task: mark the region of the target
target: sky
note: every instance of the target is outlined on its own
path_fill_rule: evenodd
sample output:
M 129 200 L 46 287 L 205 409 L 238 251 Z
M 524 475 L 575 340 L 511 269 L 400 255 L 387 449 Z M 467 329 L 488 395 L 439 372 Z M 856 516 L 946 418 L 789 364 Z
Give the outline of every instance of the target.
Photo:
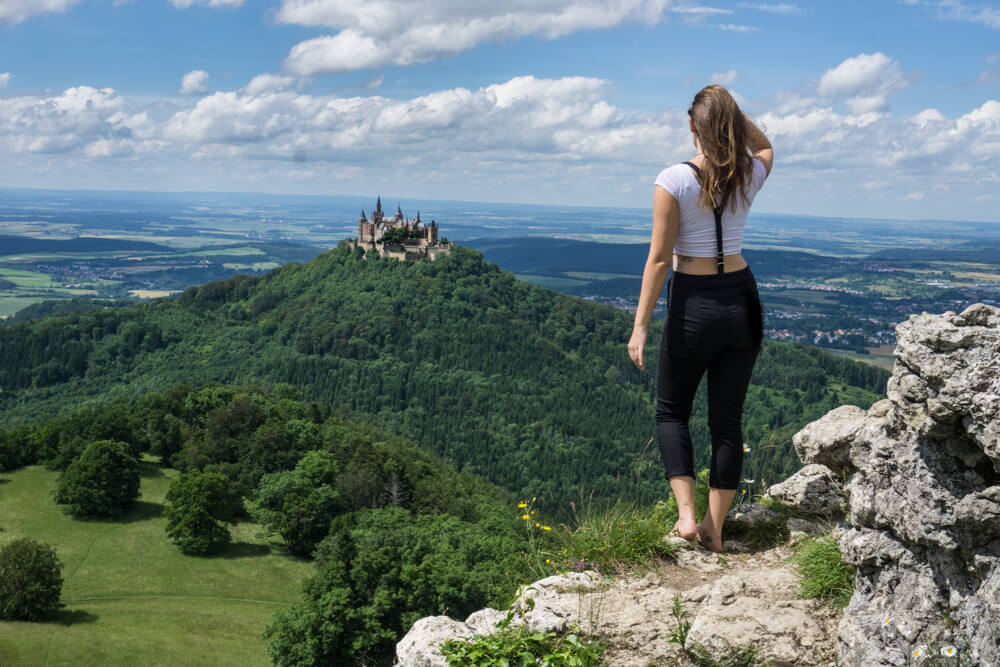
M 697 90 L 711 83 L 725 85 L 774 143 L 775 169 L 754 204 L 755 212 L 871 218 L 1000 221 L 1000 5 L 974 0 L 864 0 L 689 3 L 671 0 L 0 0 L 0 186 L 16 188 L 254 192 L 373 196 L 404 202 L 408 198 L 651 208 L 654 179 L 660 170 L 695 153 L 685 111 Z

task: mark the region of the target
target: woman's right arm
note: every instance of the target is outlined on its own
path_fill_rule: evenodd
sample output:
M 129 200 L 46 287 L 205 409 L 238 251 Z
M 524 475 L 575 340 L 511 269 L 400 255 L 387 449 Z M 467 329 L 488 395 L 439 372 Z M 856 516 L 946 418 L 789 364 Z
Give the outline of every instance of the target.
M 762 162 L 765 167 L 767 176 L 770 173 L 773 162 L 773 149 L 771 144 L 764 132 L 759 129 L 748 116 L 744 115 L 746 122 L 746 131 L 748 139 L 748 147 L 753 156 Z
M 653 226 L 650 248 L 643 274 L 640 297 L 635 317 L 633 332 L 628 345 L 628 352 L 634 364 L 640 369 L 644 369 L 644 352 L 649 324 L 654 308 L 672 264 L 673 250 L 679 223 L 679 207 L 674 197 L 662 187 L 654 185 Z

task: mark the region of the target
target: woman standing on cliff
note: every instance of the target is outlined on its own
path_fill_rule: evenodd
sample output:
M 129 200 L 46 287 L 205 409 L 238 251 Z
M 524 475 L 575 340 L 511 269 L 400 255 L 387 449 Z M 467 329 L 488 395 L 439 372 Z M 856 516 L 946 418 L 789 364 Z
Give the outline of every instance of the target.
M 696 152 L 690 161 L 664 168 L 655 179 L 652 235 L 633 332 L 627 347 L 632 360 L 641 370 L 649 320 L 668 273 L 673 268 L 667 287 L 667 314 L 658 354 L 656 415 L 657 437 L 666 473 L 678 505 L 679 519 L 671 534 L 694 539 L 711 551 L 722 552 L 721 529 L 741 478 L 743 459 L 742 415 L 743 403 L 762 338 L 762 312 L 755 279 L 740 252 L 745 221 L 752 202 L 770 172 L 774 154 L 768 138 L 742 112 L 726 88 L 710 85 L 698 92 L 687 112 Z M 695 520 L 693 454 L 688 424 L 695 392 L 705 371 L 708 375 L 708 405 L 712 452 L 709 476 L 709 508 L 700 524 Z

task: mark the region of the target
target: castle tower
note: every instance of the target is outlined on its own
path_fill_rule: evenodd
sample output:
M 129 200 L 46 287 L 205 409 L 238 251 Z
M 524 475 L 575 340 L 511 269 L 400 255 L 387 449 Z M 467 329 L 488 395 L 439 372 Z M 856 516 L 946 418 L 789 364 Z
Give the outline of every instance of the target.
M 377 206 L 373 214 L 373 221 L 377 221 L 382 219 L 383 215 L 381 203 L 379 195 L 377 202 Z

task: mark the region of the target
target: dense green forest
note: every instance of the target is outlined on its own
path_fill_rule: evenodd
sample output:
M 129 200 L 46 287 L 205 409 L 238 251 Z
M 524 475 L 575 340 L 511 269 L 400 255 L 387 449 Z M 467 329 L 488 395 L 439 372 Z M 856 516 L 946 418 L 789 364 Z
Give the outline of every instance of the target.
M 478 474 L 522 497 L 537 496 L 547 511 L 562 517 L 581 492 L 603 499 L 625 498 L 648 504 L 670 493 L 653 436 L 654 367 L 661 323 L 651 326 L 645 372 L 634 368 L 625 351 L 633 320 L 627 313 L 520 281 L 473 250 L 457 245 L 449 257 L 404 263 L 341 245 L 304 264 L 287 264 L 262 276 L 241 275 L 191 288 L 178 297 L 124 307 L 58 314 L 0 328 L 0 427 L 14 427 L 99 402 L 157 392 L 177 383 L 292 384 L 308 399 L 407 438 L 465 472 Z M 743 475 L 773 483 L 800 467 L 789 441 L 794 431 L 844 402 L 866 407 L 883 393 L 888 373 L 808 347 L 766 341 L 756 366 L 744 413 L 745 439 L 752 447 Z M 708 466 L 708 431 L 702 385 L 692 420 L 697 469 Z

